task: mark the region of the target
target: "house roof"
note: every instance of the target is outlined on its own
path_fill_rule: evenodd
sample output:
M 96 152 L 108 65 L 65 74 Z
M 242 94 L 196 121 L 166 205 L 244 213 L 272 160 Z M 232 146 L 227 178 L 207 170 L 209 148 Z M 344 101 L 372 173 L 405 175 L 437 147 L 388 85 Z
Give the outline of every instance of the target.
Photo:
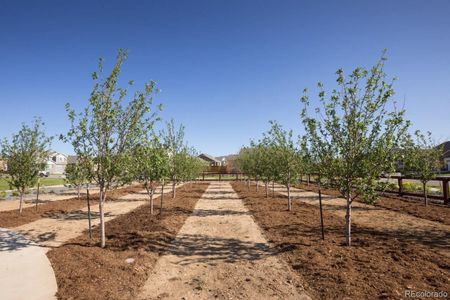
M 203 153 L 198 156 L 198 157 L 204 160 L 211 162 L 221 163 L 221 161 L 210 155 Z
M 68 155 L 67 160 L 67 162 L 68 164 L 77 163 L 77 156 L 75 155 Z
M 50 151 L 49 154 L 49 156 L 61 155 L 66 157 L 68 156 L 64 154 L 59 152 L 54 151 Z
M 443 158 L 450 158 L 450 141 L 447 141 L 443 143 L 438 146 L 438 147 L 442 147 L 443 151 Z

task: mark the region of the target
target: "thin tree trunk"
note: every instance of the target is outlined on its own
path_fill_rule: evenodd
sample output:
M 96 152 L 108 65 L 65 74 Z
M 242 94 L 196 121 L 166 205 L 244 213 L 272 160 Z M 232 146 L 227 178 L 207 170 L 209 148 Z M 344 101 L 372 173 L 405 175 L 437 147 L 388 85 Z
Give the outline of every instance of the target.
M 24 192 L 20 192 L 20 198 L 19 207 L 19 211 L 20 215 L 22 213 L 23 205 L 23 196 Z
M 269 196 L 268 185 L 268 181 L 265 182 L 265 186 L 266 198 L 270 197 Z
M 247 184 L 248 192 L 250 189 L 250 181 L 251 180 L 247 179 Z
M 291 211 L 292 209 L 291 197 L 290 188 L 290 183 L 287 184 L 288 200 L 288 211 Z
M 106 192 L 103 187 L 101 187 L 100 192 L 99 213 L 100 211 L 100 224 L 101 242 L 101 246 L 103 249 L 106 245 L 105 225 L 104 214 L 104 202 L 106 198 Z
M 172 199 L 174 199 L 176 195 L 176 177 L 173 178 L 172 189 Z
M 319 201 L 320 212 L 321 230 L 322 240 L 324 240 L 324 229 L 323 214 L 322 197 L 321 188 L 321 184 L 319 179 L 318 185 Z
M 352 203 L 351 194 L 349 194 L 347 198 L 347 206 L 345 219 L 346 221 L 345 229 L 346 243 L 347 246 L 351 246 L 351 213 Z
M 153 188 L 151 189 L 150 198 L 151 214 L 152 216 L 154 213 L 154 202 L 153 198 L 154 194 L 154 190 Z
M 164 190 L 164 179 L 162 185 L 161 190 L 160 205 L 160 215 L 162 215 L 163 207 Z
M 88 183 L 87 185 L 86 195 L 87 199 L 88 215 L 88 224 L 89 238 L 92 239 L 92 233 L 91 216 L 90 198 L 89 185 Z
M 272 195 L 273 199 L 275 196 L 275 183 L 276 182 L 272 181 Z
M 428 206 L 428 196 L 426 187 L 427 183 L 425 182 L 423 182 L 423 188 L 424 196 L 425 206 Z
M 78 185 L 77 187 L 77 191 L 78 201 L 80 198 L 80 191 L 81 185 Z
M 39 197 L 40 189 L 40 183 L 38 183 L 37 188 L 37 192 L 35 205 L 35 209 L 37 212 L 38 208 Z
M 256 192 L 258 192 L 258 188 L 259 184 L 258 185 L 258 180 L 256 180 Z

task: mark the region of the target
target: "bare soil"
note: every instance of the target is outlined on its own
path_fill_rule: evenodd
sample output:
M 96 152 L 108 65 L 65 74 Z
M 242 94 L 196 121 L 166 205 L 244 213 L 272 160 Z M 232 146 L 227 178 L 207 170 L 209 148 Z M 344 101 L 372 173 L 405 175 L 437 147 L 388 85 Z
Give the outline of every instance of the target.
M 381 196 L 374 205 L 386 209 L 401 213 L 406 214 L 425 219 L 442 223 L 450 226 L 450 206 L 431 203 L 427 206 L 425 206 L 424 202 L 418 199 L 403 198 L 394 196 Z M 301 189 L 318 193 L 318 187 L 314 184 L 301 184 L 296 185 Z M 335 196 L 340 196 L 339 192 L 333 189 L 327 188 L 321 190 L 325 194 Z
M 199 183 L 187 188 L 178 189 L 176 198 L 172 199 L 166 194 L 164 198 L 163 214 L 151 216 L 149 205 L 143 205 L 128 213 L 120 216 L 106 223 L 107 245 L 105 249 L 99 248 L 99 230 L 95 227 L 92 241 L 89 238 L 87 232 L 59 247 L 52 250 L 47 253 L 55 272 L 58 285 L 57 298 L 62 299 L 135 299 L 140 287 L 145 283 L 151 270 L 160 255 L 166 251 L 186 219 L 192 212 L 198 200 L 208 187 L 208 183 Z M 155 211 L 159 213 L 159 198 L 155 202 Z
M 9 228 L 17 227 L 43 218 L 47 218 L 57 214 L 66 214 L 74 210 L 80 209 L 87 206 L 87 198 L 83 195 L 79 199 L 76 197 L 69 199 L 54 201 L 47 201 L 38 203 L 37 211 L 34 206 L 24 208 L 21 214 L 20 214 L 18 209 L 4 211 L 0 211 L 0 227 Z M 118 189 L 110 192 L 107 196 L 107 201 L 118 201 L 121 196 L 132 193 L 136 193 L 142 190 L 142 185 L 135 185 Z M 91 194 L 91 205 L 98 204 L 98 193 Z
M 296 275 L 286 263 L 278 257 L 247 210 L 242 201 L 227 182 L 212 182 L 198 202 L 193 213 L 186 221 L 180 230 L 169 251 L 159 259 L 142 290 L 139 299 L 206 299 L 253 299 L 276 300 L 280 299 L 305 300 L 310 298 L 303 289 Z
M 441 254 L 432 247 L 419 241 L 415 242 L 411 236 L 397 235 L 395 231 L 378 230 L 371 226 L 366 227 L 360 224 L 353 224 L 353 247 L 347 247 L 342 244 L 344 240 L 344 219 L 331 210 L 324 210 L 325 240 L 321 241 L 319 211 L 317 206 L 295 201 L 292 213 L 286 210 L 286 197 L 276 193 L 274 198 L 266 199 L 264 189 L 256 192 L 254 186 L 248 192 L 245 184 L 236 182 L 232 185 L 268 238 L 279 250 L 280 254 L 303 279 L 306 290 L 313 296 L 320 299 L 405 299 L 405 290 L 426 291 L 450 291 L 450 257 Z

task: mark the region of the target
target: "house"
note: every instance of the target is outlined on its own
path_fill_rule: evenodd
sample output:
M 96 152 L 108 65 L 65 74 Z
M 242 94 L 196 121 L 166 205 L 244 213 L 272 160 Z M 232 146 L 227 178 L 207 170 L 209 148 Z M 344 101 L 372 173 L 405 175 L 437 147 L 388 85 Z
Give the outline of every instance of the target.
M 443 164 L 444 164 L 443 171 L 450 171 L 450 141 L 446 141 L 438 146 L 439 147 L 441 147 L 443 152 L 442 156 Z
M 0 173 L 3 172 L 7 171 L 7 164 L 5 160 L 1 160 L 0 158 Z
M 240 171 L 240 169 L 237 162 L 238 155 L 234 154 L 229 154 L 231 155 L 221 156 L 216 158 L 222 162 L 222 166 L 226 166 L 228 172 L 235 173 L 239 173 Z
M 73 164 L 77 163 L 78 159 L 76 155 L 68 155 L 67 158 L 67 164 Z
M 52 151 L 54 152 L 50 152 L 49 156 L 46 162 L 45 172 L 46 171 L 50 172 L 49 173 L 49 174 L 60 175 L 64 174 L 66 165 L 67 165 L 68 160 L 68 156 L 64 154 L 56 152 Z
M 210 155 L 202 153 L 198 157 L 203 160 L 207 162 L 211 167 L 218 166 L 222 166 L 222 161 L 221 161 L 214 157 Z

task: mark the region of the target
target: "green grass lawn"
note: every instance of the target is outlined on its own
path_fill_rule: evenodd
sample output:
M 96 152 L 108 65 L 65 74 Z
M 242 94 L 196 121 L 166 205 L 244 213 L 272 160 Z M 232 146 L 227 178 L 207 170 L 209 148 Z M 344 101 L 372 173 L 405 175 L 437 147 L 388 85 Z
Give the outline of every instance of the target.
M 61 185 L 65 183 L 65 180 L 62 178 L 41 178 L 40 180 L 41 186 L 46 186 Z M 0 178 L 0 191 L 9 190 L 10 188 L 6 178 Z

